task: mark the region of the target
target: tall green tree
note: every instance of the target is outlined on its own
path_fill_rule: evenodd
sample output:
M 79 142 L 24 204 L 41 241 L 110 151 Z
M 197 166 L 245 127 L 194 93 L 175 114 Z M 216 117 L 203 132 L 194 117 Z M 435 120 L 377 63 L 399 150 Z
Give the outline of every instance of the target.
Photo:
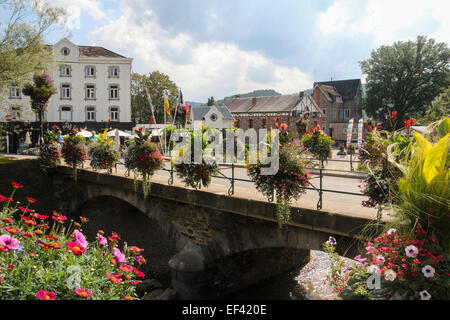
M 217 104 L 213 96 L 209 97 L 207 102 L 207 106 L 213 106 L 217 105 Z
M 444 117 L 448 117 L 450 114 L 450 86 L 442 92 L 431 104 L 422 115 L 421 117 L 417 119 L 417 122 L 422 125 L 427 125 L 433 122 L 440 120 Z
M 0 90 L 11 85 L 22 85 L 25 81 L 30 79 L 36 73 L 42 73 L 46 68 L 52 57 L 52 53 L 48 46 L 45 45 L 43 37 L 53 27 L 58 25 L 62 26 L 65 22 L 66 13 L 63 9 L 49 6 L 47 3 L 41 0 L 0 0 L 0 9 L 2 13 L 0 16 Z
M 450 71 L 449 67 L 450 51 L 446 43 L 438 43 L 433 39 L 428 39 L 423 36 L 418 36 L 416 41 L 397 42 L 390 46 L 382 46 L 376 50 L 372 51 L 370 58 L 360 63 L 363 74 L 366 74 L 367 85 L 366 98 L 364 102 L 365 109 L 368 115 L 387 124 L 388 111 L 397 110 L 397 128 L 403 126 L 405 120 L 409 118 L 415 118 L 427 108 L 433 100 L 437 96 L 450 85 Z
M 166 115 L 166 120 L 171 123 L 173 119 L 174 107 L 176 106 L 179 92 L 177 85 L 165 74 L 158 71 L 154 71 L 146 75 L 132 73 L 131 78 L 131 111 L 132 121 L 139 123 L 152 123 L 152 113 L 147 96 L 146 89 L 149 91 L 155 111 L 155 118 L 157 123 L 164 123 L 164 114 L 166 110 L 164 103 L 163 91 L 168 89 L 168 98 L 172 116 Z

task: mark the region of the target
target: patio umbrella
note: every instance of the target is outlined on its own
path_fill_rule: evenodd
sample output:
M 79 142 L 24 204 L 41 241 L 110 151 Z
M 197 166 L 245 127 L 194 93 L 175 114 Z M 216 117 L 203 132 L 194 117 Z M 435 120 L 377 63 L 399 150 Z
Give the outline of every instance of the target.
M 118 129 L 112 129 L 114 130 L 109 131 L 108 134 L 109 137 L 115 137 L 116 133 L 116 130 L 118 131 L 120 137 L 131 137 L 131 135 L 125 132 Z
M 78 132 L 77 135 L 80 135 L 86 138 L 91 137 L 92 135 L 92 133 L 86 130 L 82 129 L 80 129 L 82 130 Z
M 28 131 L 27 130 L 25 137 L 25 139 L 24 144 L 28 145 L 28 146 L 32 144 L 30 136 L 30 132 Z

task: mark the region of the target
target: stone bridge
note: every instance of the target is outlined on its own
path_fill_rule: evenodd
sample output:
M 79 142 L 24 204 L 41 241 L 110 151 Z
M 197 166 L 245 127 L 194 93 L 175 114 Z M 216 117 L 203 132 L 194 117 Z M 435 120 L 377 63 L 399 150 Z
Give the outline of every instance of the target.
M 154 178 L 148 197 L 143 196 L 140 185 L 136 187 L 133 179 L 119 174 L 106 174 L 79 169 L 77 182 L 73 180 L 70 167 L 60 166 L 54 176 L 40 176 L 37 160 L 22 160 L 0 166 L 0 193 L 9 194 L 11 188 L 9 182 L 18 181 L 25 186 L 14 198 L 26 203 L 26 195 L 39 199 L 34 208 L 39 212 L 58 210 L 73 219 L 83 216 L 90 218 L 90 222 L 81 226 L 89 241 L 93 241 L 98 230 L 102 229 L 108 234 L 114 230 L 129 244 L 145 248 L 144 257 L 149 261 L 144 272 L 151 277 L 167 276 L 167 284 L 171 284 L 181 298 L 211 298 L 223 296 L 255 283 L 300 266 L 308 261 L 310 250 L 320 250 L 329 236 L 334 236 L 338 242 L 337 250 L 340 255 L 354 257 L 358 252 L 358 234 L 370 219 L 296 207 L 292 207 L 292 220 L 280 230 L 276 217 L 276 204 L 261 200 L 254 200 L 242 193 L 230 196 L 213 192 L 213 186 L 205 190 L 196 190 L 168 184 L 163 180 Z
M 133 179 L 122 176 L 105 174 L 79 169 L 77 182 L 73 181 L 70 167 L 59 166 L 57 174 L 53 176 L 55 195 L 60 211 L 81 213 L 89 218 L 92 213 L 92 207 L 96 207 L 103 219 L 94 219 L 106 225 L 115 214 L 120 214 L 122 203 L 137 210 L 141 216 L 122 217 L 116 224 L 119 232 L 139 233 L 141 237 L 154 240 L 146 247 L 150 266 L 154 260 L 152 253 L 163 255 L 162 264 L 169 264 L 172 275 L 172 285 L 183 298 L 219 297 L 291 269 L 309 261 L 310 250 L 321 250 L 323 244 L 330 236 L 334 236 L 338 242 L 337 252 L 344 256 L 354 257 L 358 251 L 358 234 L 369 220 L 367 219 L 297 208 L 292 208 L 292 221 L 280 229 L 275 215 L 276 204 L 265 201 L 260 201 L 159 183 L 152 183 L 149 195 L 146 197 L 142 194 L 140 184 L 136 185 Z M 109 208 L 103 213 L 101 207 L 109 204 Z M 154 222 L 149 224 L 145 220 Z

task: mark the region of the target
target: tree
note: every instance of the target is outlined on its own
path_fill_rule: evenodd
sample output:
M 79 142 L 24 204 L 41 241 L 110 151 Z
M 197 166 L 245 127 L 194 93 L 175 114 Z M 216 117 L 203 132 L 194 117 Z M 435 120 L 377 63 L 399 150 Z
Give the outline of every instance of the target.
M 207 106 L 212 106 L 217 105 L 213 96 L 212 96 L 210 97 L 209 97 L 207 102 Z
M 450 115 L 450 86 L 445 91 L 436 98 L 426 110 L 420 118 L 418 118 L 417 122 L 422 125 L 427 125 L 431 123 L 439 120 L 445 117 Z
M 45 45 L 43 38 L 45 34 L 52 26 L 61 25 L 65 22 L 65 11 L 60 8 L 51 7 L 46 3 L 40 0 L 0 0 L 0 9 L 2 13 L 0 20 L 0 90 L 11 85 L 16 85 L 20 86 L 24 81 L 28 80 L 36 73 L 42 73 L 52 58 L 52 53 L 49 47 Z
M 44 111 L 48 108 L 48 104 L 51 97 L 57 91 L 53 81 L 48 74 L 44 74 L 40 75 L 35 75 L 33 78 L 33 84 L 29 83 L 26 83 L 22 91 L 24 95 L 29 96 L 31 101 L 31 109 L 39 115 L 40 128 L 41 134 L 41 138 L 43 139 L 42 115 Z
M 364 103 L 366 112 L 371 116 L 387 125 L 387 111 L 397 110 L 397 125 L 402 127 L 405 119 L 416 118 L 419 113 L 423 112 L 433 99 L 450 85 L 450 71 L 449 67 L 450 51 L 446 43 L 437 43 L 432 39 L 428 39 L 423 36 L 418 36 L 416 41 L 397 42 L 390 46 L 383 46 L 372 52 L 370 58 L 360 63 L 362 72 L 367 75 L 367 96 Z
M 179 92 L 178 88 L 174 82 L 170 80 L 169 76 L 158 71 L 154 71 L 148 75 L 142 75 L 134 72 L 131 77 L 131 106 L 132 120 L 138 123 L 153 123 L 152 118 L 152 114 L 146 92 L 148 88 L 150 95 L 155 112 L 155 119 L 158 124 L 164 123 L 164 114 L 166 111 L 164 104 L 163 90 L 168 90 L 168 98 L 172 116 L 166 115 L 166 120 L 171 122 L 175 107 L 177 103 L 178 92 Z

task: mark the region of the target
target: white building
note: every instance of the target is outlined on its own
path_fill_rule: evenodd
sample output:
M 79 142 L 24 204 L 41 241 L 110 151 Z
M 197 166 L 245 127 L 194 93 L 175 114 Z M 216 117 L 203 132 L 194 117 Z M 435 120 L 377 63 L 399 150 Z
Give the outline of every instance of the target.
M 65 38 L 52 46 L 54 61 L 47 72 L 53 79 L 57 88 L 57 93 L 51 97 L 44 119 L 50 123 L 71 123 L 83 128 L 86 127 L 90 130 L 99 130 L 105 127 L 105 123 L 110 119 L 111 127 L 128 130 L 132 129 L 131 116 L 131 91 L 130 93 L 132 60 L 102 47 L 90 46 L 78 46 Z M 1 121 L 5 121 L 5 116 L 9 115 L 12 121 L 26 121 L 31 122 L 38 121 L 38 116 L 32 112 L 29 99 L 21 93 L 21 88 L 14 87 L 9 90 L 0 102 L 2 106 L 0 117 Z
M 234 118 L 226 106 L 200 106 L 196 107 L 192 107 L 190 115 L 191 119 L 191 129 L 197 130 L 203 126 L 208 127 L 212 127 L 220 129 L 233 128 L 235 119 Z

